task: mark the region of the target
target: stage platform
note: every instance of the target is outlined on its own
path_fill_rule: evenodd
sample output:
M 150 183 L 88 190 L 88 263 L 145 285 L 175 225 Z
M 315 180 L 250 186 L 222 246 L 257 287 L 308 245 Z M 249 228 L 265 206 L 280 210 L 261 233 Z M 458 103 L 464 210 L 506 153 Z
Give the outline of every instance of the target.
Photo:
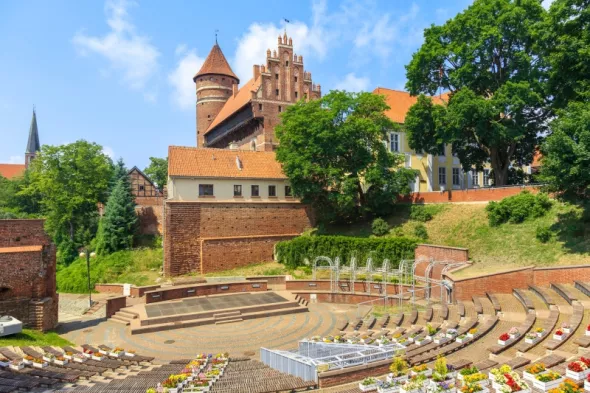
M 178 300 L 147 304 L 140 304 L 122 309 L 121 312 L 135 316 L 130 325 L 131 334 L 138 334 L 200 325 L 234 323 L 249 319 L 303 312 L 308 311 L 304 300 L 293 297 L 290 293 L 284 292 L 280 294 L 273 292 L 251 292 L 186 298 Z

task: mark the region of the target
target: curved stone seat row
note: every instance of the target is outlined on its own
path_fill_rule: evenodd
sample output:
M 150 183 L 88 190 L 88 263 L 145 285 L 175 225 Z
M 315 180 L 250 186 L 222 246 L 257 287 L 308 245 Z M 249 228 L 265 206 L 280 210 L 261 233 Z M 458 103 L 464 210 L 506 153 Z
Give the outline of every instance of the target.
M 526 310 L 534 310 L 535 308 L 533 303 L 523 290 L 515 288 L 513 291 L 514 296 L 519 300 L 525 309 Z
M 580 325 L 582 321 L 584 314 L 584 308 L 582 304 L 577 301 L 573 301 L 572 305 L 573 307 L 573 312 L 570 318 L 569 323 L 572 333 L 567 336 L 565 340 L 559 340 L 551 339 L 547 341 L 544 345 L 544 347 L 550 350 L 555 350 L 569 340 L 573 335 Z
M 555 304 L 555 302 L 553 298 L 545 289 L 538 286 L 529 286 L 530 290 L 539 296 L 541 299 L 547 306 L 548 307 Z
M 577 297 L 569 291 L 566 287 L 561 284 L 553 283 L 551 283 L 550 286 L 554 291 L 562 297 L 563 297 L 571 306 L 573 302 L 577 300 Z
M 504 351 L 520 342 L 522 340 L 523 340 L 526 334 L 533 326 L 536 320 L 536 313 L 533 311 L 529 311 L 526 316 L 525 321 L 521 324 L 519 328 L 520 336 L 514 341 L 506 345 L 502 345 L 496 344 L 488 348 L 488 351 L 493 354 L 496 355 Z
M 546 338 L 551 336 L 559 318 L 560 314 L 559 309 L 555 306 L 550 306 L 550 312 L 549 317 L 545 320 L 541 326 L 545 330 L 542 334 L 539 341 L 535 343 L 531 344 L 521 341 L 516 347 L 518 351 L 522 352 L 526 352 L 543 342 Z

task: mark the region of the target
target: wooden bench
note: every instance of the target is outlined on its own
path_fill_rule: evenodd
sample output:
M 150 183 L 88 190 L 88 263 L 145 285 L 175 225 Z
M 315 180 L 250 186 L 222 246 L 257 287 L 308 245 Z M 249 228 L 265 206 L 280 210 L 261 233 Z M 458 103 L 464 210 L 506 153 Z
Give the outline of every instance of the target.
M 425 310 L 424 317 L 425 321 L 429 322 L 432 320 L 433 314 L 433 310 L 432 305 L 429 304 L 427 307 L 426 312 Z
M 513 295 L 516 297 L 526 310 L 534 310 L 534 305 L 530 299 L 523 290 L 514 287 L 513 291 Z
M 409 319 L 408 321 L 410 325 L 414 325 L 416 322 L 418 317 L 418 313 L 417 309 L 413 309 L 409 317 Z
M 345 330 L 349 323 L 348 320 L 345 320 L 338 322 L 336 328 L 341 332 L 345 331 Z
M 388 324 L 390 319 L 390 315 L 388 313 L 380 318 L 378 322 L 378 326 L 382 329 L 384 329 L 386 328 Z
M 566 358 L 562 356 L 554 354 L 550 354 L 536 361 L 536 363 L 540 363 L 544 365 L 545 365 L 546 368 L 552 368 L 559 364 L 565 362 Z
M 587 296 L 590 297 L 590 285 L 584 282 L 580 281 L 574 281 L 574 286 L 583 293 Z
M 550 286 L 553 289 L 571 305 L 573 302 L 577 300 L 576 296 L 573 295 L 566 287 L 561 284 L 553 283 L 551 283 Z
M 465 316 L 465 306 L 463 302 L 459 301 L 457 301 L 457 312 L 460 318 L 466 317 Z
M 472 298 L 476 313 L 478 314 L 482 314 L 483 312 L 483 307 L 481 302 L 478 297 L 474 296 Z
M 590 336 L 588 336 L 584 335 L 577 338 L 576 338 L 574 342 L 578 345 L 584 348 L 588 348 L 590 345 Z
M 542 288 L 538 286 L 529 286 L 530 290 L 539 296 L 541 299 L 548 307 L 555 304 L 555 302 L 553 298 L 547 291 Z
M 472 361 L 464 359 L 459 359 L 457 360 L 449 363 L 449 365 L 455 370 L 460 370 L 464 368 L 468 367 L 472 365 Z
M 505 363 L 513 369 L 515 369 L 528 365 L 531 361 L 532 360 L 522 357 L 515 357 Z
M 550 314 L 548 318 L 544 322 L 542 326 L 545 330 L 541 337 L 536 343 L 530 344 L 526 343 L 525 341 L 521 341 L 516 347 L 517 350 L 521 352 L 525 352 L 531 349 L 542 342 L 545 338 L 553 334 L 553 331 L 556 325 L 559 318 L 560 313 L 559 309 L 555 306 L 550 306 Z
M 581 323 L 584 313 L 584 308 L 582 304 L 574 300 L 573 304 L 573 312 L 569 322 L 571 329 L 572 333 L 562 340 L 556 340 L 552 339 L 548 341 L 544 344 L 544 347 L 550 350 L 554 350 L 562 345 L 570 338 Z
M 394 316 L 393 316 L 390 321 L 394 326 L 399 326 L 402 322 L 404 318 L 404 314 L 402 313 L 399 314 Z
M 491 302 L 496 313 L 501 312 L 501 305 L 496 295 L 491 293 L 486 293 L 487 296 L 490 301 Z
M 448 319 L 448 305 L 445 303 L 444 302 L 441 306 L 440 313 L 439 317 L 441 321 L 444 321 Z

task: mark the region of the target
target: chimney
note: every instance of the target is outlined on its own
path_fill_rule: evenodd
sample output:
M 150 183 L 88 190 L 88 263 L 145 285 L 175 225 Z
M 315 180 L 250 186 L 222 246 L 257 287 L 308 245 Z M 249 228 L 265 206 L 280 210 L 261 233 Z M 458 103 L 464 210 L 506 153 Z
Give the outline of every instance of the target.
M 236 163 L 238 170 L 240 170 L 241 171 L 243 167 L 242 163 L 239 157 L 240 156 L 236 156 Z
M 229 144 L 229 149 L 232 150 L 238 150 L 238 144 L 234 142 L 233 142 Z
M 258 78 L 260 75 L 260 65 L 253 65 L 253 72 L 254 80 L 258 79 Z
M 237 95 L 238 91 L 238 85 L 239 84 L 235 83 L 233 84 L 232 85 L 232 89 L 233 97 L 235 97 Z

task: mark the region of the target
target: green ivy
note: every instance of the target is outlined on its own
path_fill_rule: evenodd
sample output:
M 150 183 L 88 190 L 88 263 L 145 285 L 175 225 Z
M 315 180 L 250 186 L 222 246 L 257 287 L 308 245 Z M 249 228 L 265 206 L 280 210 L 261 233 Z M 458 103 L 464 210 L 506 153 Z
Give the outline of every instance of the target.
M 365 265 L 368 258 L 372 258 L 374 264 L 380 265 L 384 259 L 389 259 L 391 268 L 397 268 L 401 259 L 413 259 L 417 240 L 403 237 L 385 238 L 360 238 L 341 236 L 302 236 L 292 240 L 279 242 L 276 246 L 277 259 L 287 267 L 293 269 L 303 264 L 306 258 L 311 262 L 318 256 L 326 256 L 332 259 L 340 257 L 341 264 L 349 264 L 352 256 L 356 257 L 358 267 Z

